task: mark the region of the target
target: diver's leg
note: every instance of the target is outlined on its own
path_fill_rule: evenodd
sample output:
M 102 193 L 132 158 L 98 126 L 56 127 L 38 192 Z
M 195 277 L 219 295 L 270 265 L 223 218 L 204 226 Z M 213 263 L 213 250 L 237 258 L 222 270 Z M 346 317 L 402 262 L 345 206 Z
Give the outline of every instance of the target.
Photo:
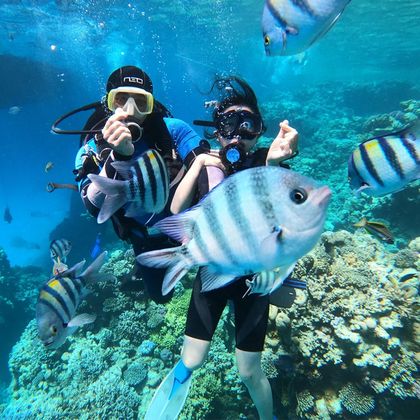
M 203 340 L 191 337 L 184 335 L 184 342 L 181 354 L 182 361 L 187 368 L 192 371 L 197 369 L 201 367 L 206 359 L 210 346 L 210 341 Z
M 267 378 L 261 368 L 261 352 L 249 352 L 238 349 L 236 349 L 236 356 L 239 372 L 242 380 L 247 387 L 253 401 L 256 407 L 261 420 L 273 420 L 273 403 L 271 387 Z

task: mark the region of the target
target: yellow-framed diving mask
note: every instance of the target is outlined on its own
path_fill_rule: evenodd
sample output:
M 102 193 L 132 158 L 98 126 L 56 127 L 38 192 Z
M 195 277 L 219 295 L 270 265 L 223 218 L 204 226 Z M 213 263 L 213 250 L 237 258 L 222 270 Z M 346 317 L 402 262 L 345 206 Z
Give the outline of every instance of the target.
M 110 110 L 114 111 L 118 108 L 122 108 L 131 115 L 135 115 L 136 112 L 141 115 L 147 115 L 153 112 L 154 96 L 149 92 L 143 89 L 135 87 L 123 86 L 108 91 L 107 104 Z

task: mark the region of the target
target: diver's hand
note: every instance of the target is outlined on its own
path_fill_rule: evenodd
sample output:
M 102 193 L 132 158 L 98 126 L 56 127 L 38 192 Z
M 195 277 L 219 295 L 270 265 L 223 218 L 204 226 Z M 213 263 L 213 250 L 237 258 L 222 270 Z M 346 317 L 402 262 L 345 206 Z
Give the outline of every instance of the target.
M 298 134 L 297 130 L 289 126 L 288 120 L 285 120 L 279 124 L 280 130 L 277 136 L 273 141 L 270 147 L 267 155 L 266 164 L 269 165 L 277 165 L 284 160 L 289 158 L 296 153 L 298 146 Z
M 114 151 L 124 156 L 129 156 L 133 155 L 134 151 L 134 146 L 132 142 L 132 138 L 131 133 L 124 121 L 129 115 L 120 108 L 117 108 L 115 112 L 107 121 L 103 129 L 102 130 L 102 134 L 104 139 Z
M 200 169 L 206 166 L 214 166 L 219 168 L 223 171 L 227 170 L 226 169 L 221 160 L 220 157 L 212 154 L 202 153 L 203 154 L 199 154 L 196 158 L 195 161 L 197 161 L 196 165 L 199 166 Z

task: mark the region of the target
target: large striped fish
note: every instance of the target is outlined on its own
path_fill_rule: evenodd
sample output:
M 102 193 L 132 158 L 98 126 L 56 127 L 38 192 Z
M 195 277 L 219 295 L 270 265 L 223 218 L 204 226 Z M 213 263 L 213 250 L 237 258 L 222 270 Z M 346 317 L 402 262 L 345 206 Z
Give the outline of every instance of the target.
M 216 187 L 193 208 L 177 215 L 164 219 L 155 225 L 162 231 L 183 244 L 179 247 L 148 252 L 138 255 L 137 260 L 142 264 L 154 267 L 168 267 L 162 287 L 163 294 L 169 293 L 180 279 L 194 266 L 201 266 L 202 291 L 207 291 L 222 287 L 233 281 L 236 277 L 278 268 L 284 279 L 291 272 L 296 261 L 312 249 L 321 235 L 331 192 L 327 186 L 317 186 L 315 181 L 292 171 L 278 167 L 267 166 L 244 170 L 229 177 Z
M 362 192 L 372 196 L 380 196 L 398 191 L 404 188 L 410 182 L 420 178 L 420 160 L 419 139 L 420 123 L 418 120 L 415 125 L 400 132 L 370 139 L 360 144 L 349 157 L 348 166 L 348 176 L 351 188 L 358 194 Z
M 78 327 L 95 321 L 96 316 L 87 314 L 74 315 L 81 301 L 88 292 L 87 285 L 100 281 L 106 281 L 115 278 L 109 273 L 99 273 L 99 270 L 103 264 L 107 254 L 105 251 L 82 273 L 80 273 L 85 261 L 80 262 L 70 269 L 57 275 L 52 278 L 41 288 L 38 299 L 36 309 L 36 316 L 39 336 L 44 345 L 50 348 L 57 348 L 64 343 L 67 337 L 73 333 Z
M 292 55 L 300 53 L 308 48 L 324 35 L 325 35 L 338 19 L 346 6 L 352 0 L 266 0 L 264 7 L 262 19 L 263 36 L 266 55 Z
M 169 194 L 169 177 L 165 162 L 157 151 L 150 149 L 141 155 L 137 160 L 128 162 L 120 161 L 111 163 L 124 180 L 117 180 L 89 173 L 88 178 L 95 184 L 98 189 L 106 195 L 97 218 L 98 223 L 102 223 L 109 219 L 117 210 L 126 205 L 125 212 L 125 216 L 130 217 L 140 217 L 147 214 L 160 213 L 164 208 L 167 202 Z

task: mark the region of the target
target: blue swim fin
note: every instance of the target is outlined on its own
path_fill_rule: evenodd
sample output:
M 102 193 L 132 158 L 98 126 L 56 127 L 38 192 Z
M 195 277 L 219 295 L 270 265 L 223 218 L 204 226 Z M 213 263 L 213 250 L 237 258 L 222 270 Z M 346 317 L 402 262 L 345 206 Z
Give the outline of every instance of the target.
M 169 373 L 156 391 L 145 416 L 145 420 L 155 420 L 159 419 L 172 420 L 176 420 L 184 405 L 189 392 L 192 376 L 191 377 L 192 371 L 186 367 L 181 359 Z

